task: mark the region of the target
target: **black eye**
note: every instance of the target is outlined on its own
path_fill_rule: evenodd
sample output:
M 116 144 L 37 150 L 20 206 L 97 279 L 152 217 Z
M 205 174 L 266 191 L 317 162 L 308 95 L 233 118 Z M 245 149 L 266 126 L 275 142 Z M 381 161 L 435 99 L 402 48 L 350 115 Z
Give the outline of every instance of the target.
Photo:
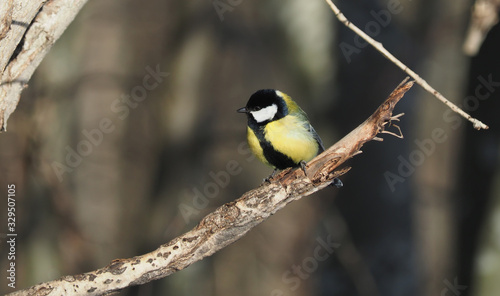
M 261 108 L 260 106 L 256 106 L 254 109 L 256 110 L 254 111 L 258 111 L 262 109 Z

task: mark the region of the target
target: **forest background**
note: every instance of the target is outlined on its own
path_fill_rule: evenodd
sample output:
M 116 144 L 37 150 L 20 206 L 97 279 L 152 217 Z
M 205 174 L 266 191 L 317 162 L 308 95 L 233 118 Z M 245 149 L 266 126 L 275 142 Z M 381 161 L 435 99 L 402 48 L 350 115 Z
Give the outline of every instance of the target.
M 16 290 L 65 275 L 94 270 L 117 258 L 126 258 L 147 252 L 192 228 L 204 215 L 255 187 L 272 171 L 250 155 L 245 142 L 246 119 L 236 112 L 258 88 L 277 88 L 292 96 L 302 107 L 328 147 L 362 122 L 406 75 L 341 24 L 324 1 L 126 1 L 89 1 L 36 71 L 9 122 L 9 131 L 0 135 L 0 185 L 6 197 L 10 185 L 15 184 L 17 241 L 16 248 Z M 462 49 L 469 23 L 472 1 L 355 0 L 336 3 L 345 15 L 467 112 L 490 126 L 488 131 L 478 131 L 416 85 L 397 106 L 396 113 L 405 112 L 400 125 L 406 138 L 402 140 L 386 136 L 383 143 L 368 143 L 361 154 L 348 164 L 354 168 L 342 178 L 345 186 L 338 190 L 330 188 L 291 204 L 238 241 L 213 256 L 167 278 L 125 290 L 120 295 L 492 295 L 500 289 L 500 203 L 498 181 L 498 115 L 500 71 L 500 34 L 498 25 L 492 29 L 475 57 L 466 56 Z M 5 267 L 10 263 L 2 236 L 0 292 L 11 292 Z M 1 221 L 7 221 L 7 199 L 1 207 Z M 7 222 L 2 222 L 0 233 L 6 233 Z

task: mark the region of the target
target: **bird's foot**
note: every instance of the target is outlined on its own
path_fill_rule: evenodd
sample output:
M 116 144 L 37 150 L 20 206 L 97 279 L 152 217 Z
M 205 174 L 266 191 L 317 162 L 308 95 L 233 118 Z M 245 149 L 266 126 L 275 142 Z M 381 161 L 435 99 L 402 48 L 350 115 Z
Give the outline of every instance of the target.
M 263 179 L 263 183 L 271 183 L 271 181 L 274 177 L 278 171 L 279 170 L 275 168 L 273 171 L 267 178 Z
M 333 187 L 334 185 L 336 188 L 340 188 L 343 187 L 343 182 L 338 178 L 334 178 L 332 182 L 327 186 L 329 186 Z
M 307 164 L 305 161 L 300 161 L 300 162 L 299 164 L 305 175 L 307 176 L 306 168 Z

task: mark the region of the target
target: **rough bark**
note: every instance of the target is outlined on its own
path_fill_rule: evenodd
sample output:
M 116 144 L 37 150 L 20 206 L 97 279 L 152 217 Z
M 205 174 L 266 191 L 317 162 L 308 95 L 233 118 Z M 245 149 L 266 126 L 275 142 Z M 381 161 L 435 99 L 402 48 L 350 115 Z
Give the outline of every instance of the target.
M 6 131 L 8 119 L 17 106 L 22 91 L 26 86 L 32 75 L 52 46 L 56 42 L 87 0 L 36 0 L 32 1 L 24 0 L 7 0 L 0 3 L 0 48 L 0 124 L 0 131 Z

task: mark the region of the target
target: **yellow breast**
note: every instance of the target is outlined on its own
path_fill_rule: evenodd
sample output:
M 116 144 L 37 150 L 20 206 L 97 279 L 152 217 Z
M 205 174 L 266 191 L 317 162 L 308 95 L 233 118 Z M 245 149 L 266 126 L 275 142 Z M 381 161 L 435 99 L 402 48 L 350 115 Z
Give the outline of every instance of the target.
M 268 165 L 270 165 L 268 161 L 266 159 L 263 153 L 263 150 L 260 144 L 258 139 L 253 131 L 250 127 L 247 127 L 247 138 L 249 146 L 252 152 L 256 155 L 259 160 Z
M 296 117 L 292 115 L 288 115 L 278 120 L 273 121 L 267 124 L 264 129 L 265 139 L 271 143 L 275 149 L 291 158 L 294 162 L 298 163 L 301 161 L 309 161 L 317 155 L 318 150 L 318 146 L 317 142 L 307 127 Z

